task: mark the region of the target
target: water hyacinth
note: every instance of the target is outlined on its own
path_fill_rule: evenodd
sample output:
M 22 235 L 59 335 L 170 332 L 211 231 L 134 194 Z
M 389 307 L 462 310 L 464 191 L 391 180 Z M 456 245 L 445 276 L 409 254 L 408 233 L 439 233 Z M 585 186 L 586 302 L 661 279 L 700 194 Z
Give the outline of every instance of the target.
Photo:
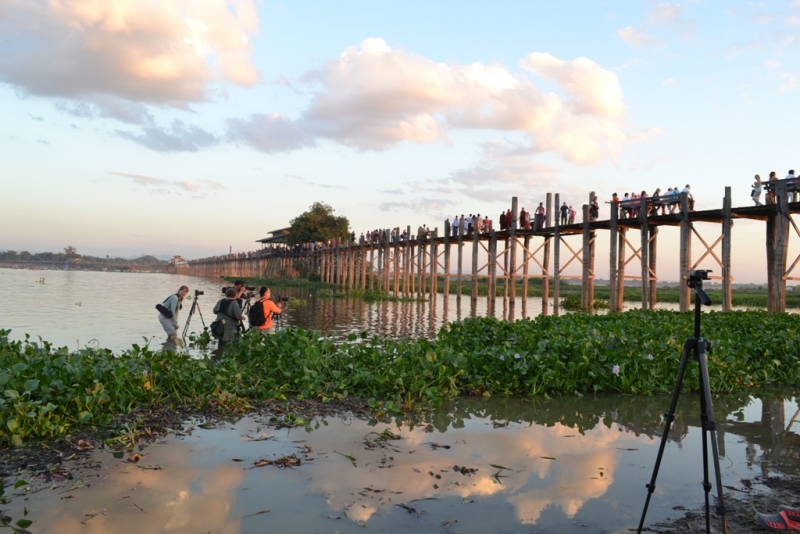
M 581 394 L 604 391 L 631 394 L 671 393 L 686 338 L 692 335 L 693 313 L 636 310 L 619 314 L 544 316 L 511 323 L 489 318 L 468 319 L 445 326 L 434 339 L 396 339 L 350 334 L 344 342 L 339 336 L 290 328 L 268 337 L 249 331 L 219 359 L 194 359 L 185 355 L 136 347 L 117 355 L 105 349 L 70 350 L 9 340 L 7 331 L 0 330 L 0 442 L 18 444 L 27 439 L 60 436 L 82 425 L 107 426 L 114 414 L 127 413 L 136 407 L 206 406 L 244 407 L 251 400 L 285 399 L 289 396 L 326 401 L 354 396 L 368 400 L 378 414 L 390 414 L 430 406 L 461 395 L 512 395 L 529 396 L 558 393 Z M 704 313 L 704 335 L 715 343 L 708 361 L 710 384 L 713 392 L 751 392 L 768 385 L 795 387 L 800 383 L 800 316 L 759 312 Z M 699 387 L 698 365 L 690 361 L 684 381 L 684 392 Z M 512 365 L 497 365 L 511 349 L 516 348 Z

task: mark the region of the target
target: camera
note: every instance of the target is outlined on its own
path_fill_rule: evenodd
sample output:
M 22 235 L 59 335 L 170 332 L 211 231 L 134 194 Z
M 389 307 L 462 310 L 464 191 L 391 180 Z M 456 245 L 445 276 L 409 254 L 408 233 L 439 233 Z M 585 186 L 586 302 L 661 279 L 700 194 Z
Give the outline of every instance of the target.
M 289 300 L 289 296 L 285 295 L 279 295 L 278 299 L 279 301 L 288 302 Z
M 221 291 L 223 294 L 229 289 L 235 289 L 238 293 L 238 289 L 234 286 L 229 286 L 225 287 L 221 287 Z M 245 286 L 245 290 L 252 292 L 256 290 L 257 289 L 253 286 Z
M 709 280 L 709 274 L 713 270 L 701 270 L 697 270 L 691 271 L 687 280 L 687 284 L 691 287 L 698 283 L 702 284 L 702 280 Z
M 204 295 L 204 291 L 196 290 L 195 291 L 195 297 L 202 295 Z

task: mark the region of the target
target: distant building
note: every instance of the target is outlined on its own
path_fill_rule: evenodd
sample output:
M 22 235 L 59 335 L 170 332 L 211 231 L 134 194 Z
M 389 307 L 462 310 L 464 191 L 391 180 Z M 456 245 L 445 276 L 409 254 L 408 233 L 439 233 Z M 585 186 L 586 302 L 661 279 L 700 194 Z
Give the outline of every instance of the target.
M 288 227 L 268 232 L 271 236 L 255 241 L 262 244 L 262 248 L 269 244 L 285 244 L 287 241 L 290 229 Z
M 168 261 L 169 264 L 175 266 L 188 264 L 189 263 L 185 260 L 179 255 L 175 255 L 173 258 Z

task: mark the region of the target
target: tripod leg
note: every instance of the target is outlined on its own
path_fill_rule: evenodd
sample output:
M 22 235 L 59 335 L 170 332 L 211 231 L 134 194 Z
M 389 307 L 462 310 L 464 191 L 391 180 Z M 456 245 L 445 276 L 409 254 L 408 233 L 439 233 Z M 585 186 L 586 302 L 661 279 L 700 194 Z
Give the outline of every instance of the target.
M 703 480 L 702 485 L 704 490 L 705 506 L 705 518 L 706 532 L 710 533 L 710 492 L 712 487 L 709 481 L 708 452 L 708 420 L 706 399 L 704 393 L 706 385 L 701 372 L 700 383 L 700 413 L 702 441 L 703 469 Z M 696 358 L 698 357 L 696 352 Z
M 199 301 L 197 304 L 197 310 L 200 316 L 203 327 L 205 329 L 206 327 L 202 313 L 201 309 L 200 308 Z
M 196 299 L 192 302 L 192 306 L 191 308 L 182 334 L 182 338 L 186 337 L 189 326 L 192 316 L 194 313 L 197 306 L 197 303 Z
M 717 488 L 718 500 L 716 511 L 720 517 L 722 534 L 728 534 L 727 524 L 722 483 L 715 421 L 711 396 L 707 363 L 706 354 L 706 345 L 708 341 L 704 339 L 699 339 L 698 344 L 697 356 L 700 368 L 701 392 L 701 406 L 706 415 L 707 421 L 704 425 L 704 438 L 707 430 L 711 445 L 715 474 L 715 480 Z M 706 502 L 707 532 L 710 532 L 708 496 L 710 489 L 706 467 L 705 485 L 709 488 L 706 491 Z M 704 445 L 704 462 L 706 462 L 706 450 Z
M 648 491 L 637 532 L 641 534 L 644 523 L 651 498 L 656 486 L 656 481 L 660 465 L 668 438 L 670 428 L 674 420 L 677 403 L 681 388 L 683 379 L 689 356 L 690 347 L 693 345 L 692 339 L 686 341 L 683 352 L 675 385 L 670 403 L 669 411 L 665 416 L 665 427 L 660 444 L 650 483 L 646 485 Z

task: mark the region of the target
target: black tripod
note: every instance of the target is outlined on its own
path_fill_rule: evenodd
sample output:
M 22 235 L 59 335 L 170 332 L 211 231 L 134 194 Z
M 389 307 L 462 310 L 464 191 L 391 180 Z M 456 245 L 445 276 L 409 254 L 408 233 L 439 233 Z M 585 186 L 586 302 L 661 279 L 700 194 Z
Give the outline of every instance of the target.
M 205 325 L 201 310 L 200 309 L 198 298 L 200 294 L 201 296 L 204 292 L 195 289 L 195 294 L 189 314 L 183 331 L 182 338 L 186 338 L 191 319 L 196 310 L 199 314 L 204 328 L 205 330 Z
M 641 534 L 650 500 L 656 485 L 656 480 L 671 426 L 674 419 L 677 403 L 690 352 L 693 353 L 693 359 L 699 363 L 700 375 L 700 392 L 703 462 L 704 480 L 706 533 L 710 533 L 710 511 L 709 494 L 711 487 L 709 480 L 708 451 L 708 443 L 710 439 L 713 458 L 718 499 L 716 511 L 720 517 L 722 533 L 727 534 L 727 526 L 721 480 L 716 430 L 712 404 L 706 355 L 711 348 L 711 342 L 700 336 L 701 316 L 701 305 L 711 305 L 711 300 L 702 288 L 703 281 L 708 279 L 709 270 L 696 270 L 691 272 L 687 284 L 695 294 L 694 336 L 686 340 L 680 365 L 668 412 L 665 417 L 665 427 L 650 483 L 646 485 L 648 492 L 637 532 Z

